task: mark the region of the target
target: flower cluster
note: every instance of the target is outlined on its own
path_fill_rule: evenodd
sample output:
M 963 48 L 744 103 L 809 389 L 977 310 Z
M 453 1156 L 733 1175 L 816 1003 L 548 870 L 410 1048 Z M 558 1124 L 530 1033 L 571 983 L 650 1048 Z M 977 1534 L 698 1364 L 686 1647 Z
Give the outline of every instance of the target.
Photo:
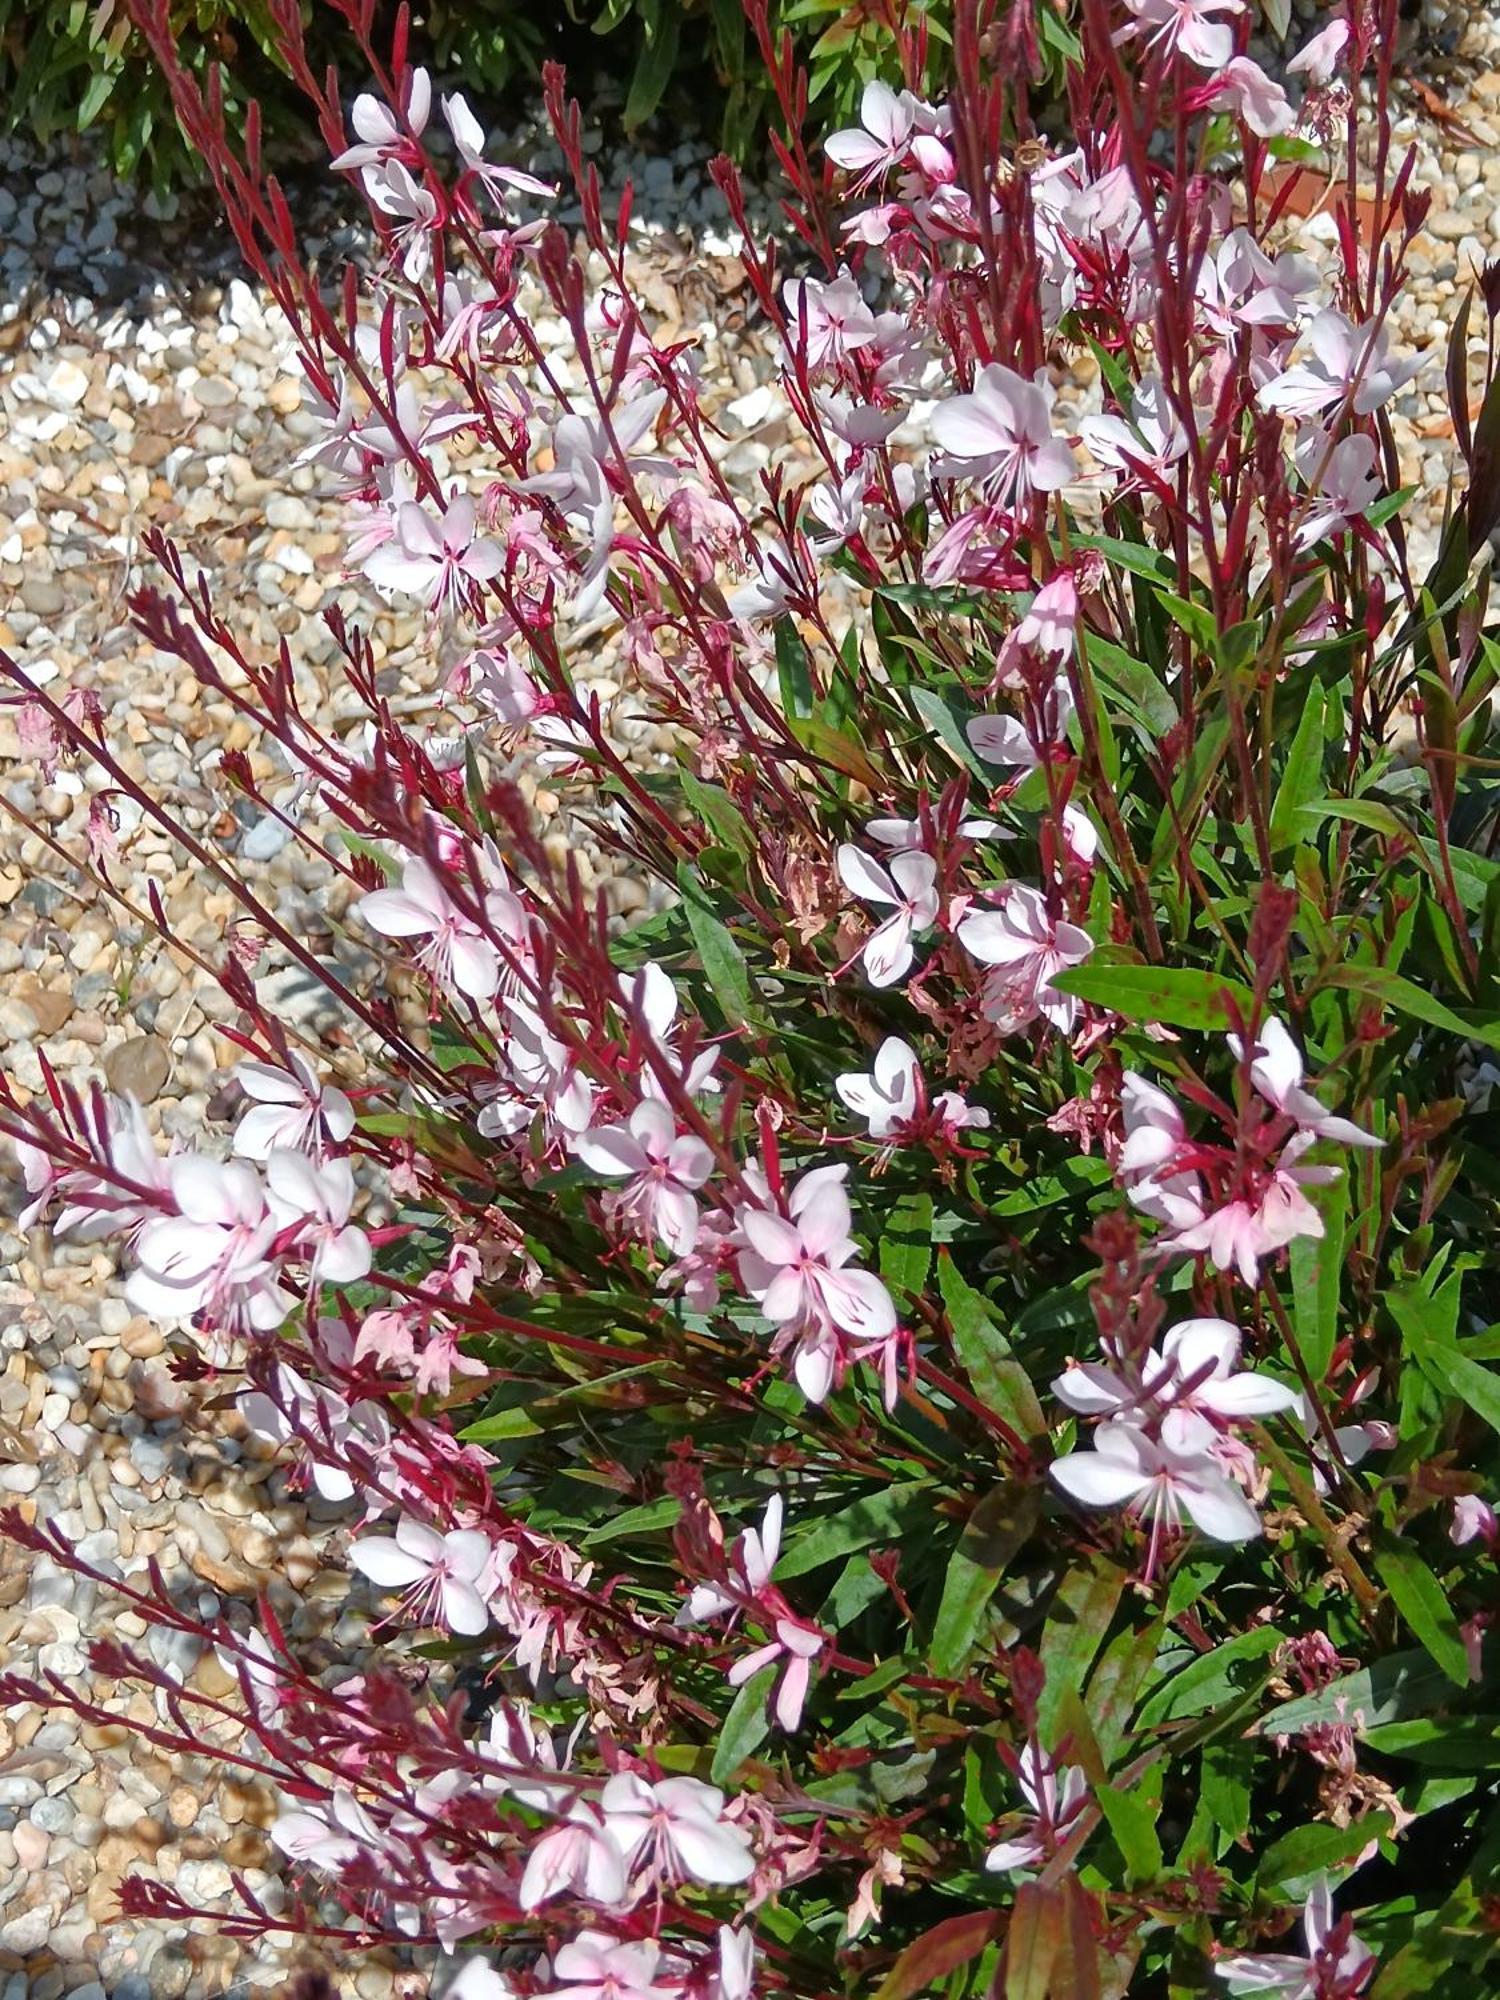
M 739 2000 L 782 1993 L 1234 1990 L 1353 1996 L 1375 1968 L 1333 1886 L 1396 1968 L 1478 1969 L 1490 1949 L 1488 1888 L 1366 1887 L 1430 1815 L 1467 1855 L 1483 1848 L 1486 1634 L 1494 1615 L 1498 1169 L 1483 1133 L 1493 1004 L 1493 636 L 1476 559 L 1500 527 L 1494 480 L 1476 475 L 1423 582 L 1405 529 L 1391 409 L 1418 366 L 1395 351 L 1390 310 L 1426 206 L 1390 152 L 1394 0 L 1341 12 L 1274 77 L 1252 59 L 1241 0 L 1084 0 L 1075 29 L 1044 9 L 1068 114 L 1038 121 L 1033 11 L 958 0 L 950 93 L 927 87 L 925 29 L 896 32 L 901 82 L 870 81 L 856 127 L 808 140 L 805 87 L 754 0 L 800 262 L 759 237 L 739 177 L 715 165 L 794 440 L 753 483 L 731 470 L 709 344 L 659 320 L 641 294 L 630 200 L 611 218 L 559 71 L 543 87 L 578 234 L 554 218 L 552 184 L 501 157 L 465 99 L 366 38 L 374 84 L 345 115 L 286 20 L 287 56 L 370 220 L 372 257 L 332 291 L 302 258 L 290 214 L 177 58 L 167 0 L 140 0 L 141 23 L 251 265 L 296 332 L 315 477 L 348 512 L 347 573 L 426 619 L 434 715 L 399 713 L 351 624 L 328 623 L 355 728 L 337 737 L 304 710 L 291 666 L 250 656 L 168 541 L 131 606 L 142 633 L 243 717 L 262 749 L 224 754 L 218 776 L 318 865 L 347 955 L 318 958 L 268 908 L 244 853 L 222 859 L 245 921 L 220 970 L 235 1046 L 232 1130 L 168 1148 L 130 1100 L 0 1083 L 33 1224 L 122 1248 L 130 1303 L 166 1328 L 179 1373 L 228 1372 L 244 1426 L 345 1518 L 367 1658 L 325 1687 L 264 1605 L 201 1622 L 127 1580 L 130 1606 L 210 1642 L 238 1684 L 252 1762 L 284 1796 L 272 1832 L 304 1903 L 332 1895 L 356 1937 L 467 1953 L 450 1990 L 468 2000 Z M 90 705 L 11 666 L 30 750 L 219 863 L 116 757 Z M 1481 475 L 1500 452 L 1500 391 L 1468 398 L 1463 320 L 1449 364 L 1456 439 Z M 327 1045 L 271 1009 L 264 953 L 318 981 L 345 1025 Z M 1336 256 L 1290 234 L 1287 189 L 1316 159 L 1337 202 Z M 613 917 L 574 833 L 655 891 L 636 925 Z M 1258 1948 L 1309 1883 L 1304 1957 Z M 182 1738 L 237 1709 L 170 1684 Z M 608 631 L 623 693 L 606 698 L 583 664 Z M 516 765 L 546 772 L 560 823 L 543 830 Z M 17 1516 L 9 1531 L 93 1576 L 57 1534 Z M 76 1690 L 0 1680 L 11 1698 L 90 1708 Z M 106 1646 L 111 1675 L 162 1683 L 150 1659 Z M 137 1907 L 188 1920 L 172 1892 L 134 1886 Z M 1378 193 L 1360 194 L 1358 90 Z

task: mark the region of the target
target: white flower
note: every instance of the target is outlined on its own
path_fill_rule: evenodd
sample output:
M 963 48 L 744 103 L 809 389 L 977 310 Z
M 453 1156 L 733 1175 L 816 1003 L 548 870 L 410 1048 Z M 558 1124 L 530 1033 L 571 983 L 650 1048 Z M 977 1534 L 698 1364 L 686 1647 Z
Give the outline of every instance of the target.
M 407 143 L 407 132 L 420 136 L 426 126 L 431 106 L 431 80 L 424 67 L 414 67 L 411 75 L 404 123 L 377 96 L 363 92 L 355 98 L 351 111 L 350 122 L 357 136 L 357 143 L 333 158 L 330 165 L 336 170 L 357 170 L 381 162 Z
M 1256 1538 L 1263 1530 L 1253 1507 L 1205 1449 L 1179 1453 L 1132 1424 L 1116 1421 L 1103 1424 L 1093 1433 L 1093 1451 L 1077 1451 L 1056 1459 L 1050 1467 L 1051 1476 L 1070 1498 L 1090 1507 L 1125 1507 L 1153 1523 L 1153 1554 L 1160 1531 L 1178 1526 L 1184 1512 L 1209 1539 L 1233 1544 Z
M 332 1872 L 346 1868 L 362 1856 L 379 1855 L 386 1842 L 363 1806 L 348 1789 L 340 1787 L 334 1791 L 325 1814 L 308 1809 L 280 1814 L 268 1829 L 274 1842 L 294 1861 L 310 1861 Z
M 836 165 L 857 176 L 853 192 L 858 190 L 902 160 L 910 147 L 916 128 L 918 101 L 908 92 L 897 93 L 878 79 L 865 84 L 859 113 L 863 130 L 845 129 L 832 134 L 825 143 L 825 153 Z
M 1002 504 L 1021 503 L 1033 492 L 1054 492 L 1075 478 L 1076 468 L 1070 445 L 1052 433 L 1050 414 L 1056 392 L 1044 381 L 1031 381 L 1002 364 L 990 363 L 981 370 L 972 393 L 952 398 L 935 409 L 931 423 L 935 440 L 949 458 L 932 469 L 937 476 L 974 478 L 983 482 L 988 497 Z
M 779 1492 L 769 1498 L 760 1529 L 744 1529 L 728 1562 L 729 1578 L 741 1596 L 730 1595 L 713 1584 L 695 1585 L 675 1621 L 683 1626 L 705 1623 L 740 1608 L 741 1600 L 757 1597 L 768 1585 L 779 1553 L 785 1505 Z
M 866 901 L 893 908 L 894 914 L 881 923 L 866 941 L 860 954 L 872 985 L 883 988 L 901 982 L 914 961 L 913 936 L 926 931 L 936 920 L 940 907 L 935 860 L 923 851 L 896 852 L 887 869 L 850 844 L 845 842 L 838 849 L 837 862 L 840 879 L 851 892 Z
M 1269 1015 L 1256 1032 L 1255 1057 L 1250 1067 L 1250 1080 L 1257 1091 L 1305 1132 L 1337 1143 L 1379 1149 L 1383 1143 L 1378 1137 L 1327 1111 L 1304 1085 L 1304 1068 L 1301 1055 L 1279 1018 Z M 1242 1038 L 1230 1033 L 1225 1039 L 1237 1060 L 1243 1056 Z
M 845 1073 L 835 1079 L 837 1094 L 849 1108 L 866 1121 L 870 1137 L 885 1140 L 915 1116 L 920 1096 L 920 1069 L 917 1056 L 909 1045 L 894 1035 L 880 1045 L 869 1073 Z
M 1363 517 L 1380 495 L 1382 483 L 1377 467 L 1377 442 L 1365 432 L 1348 435 L 1335 444 L 1323 426 L 1309 422 L 1299 429 L 1293 452 L 1294 461 L 1309 492 L 1306 509 L 1296 528 L 1294 544 L 1302 552 L 1312 547 L 1318 540 L 1345 532 L 1353 522 Z
M 779 1326 L 806 1322 L 840 1329 L 863 1340 L 881 1340 L 896 1329 L 896 1310 L 882 1281 L 873 1274 L 846 1268 L 859 1250 L 850 1233 L 852 1214 L 843 1183 L 846 1167 L 819 1168 L 803 1175 L 791 1191 L 786 1217 L 770 1209 L 747 1207 L 736 1218 L 747 1247 L 739 1258 L 741 1278 L 767 1318 Z
M 1053 1393 L 1076 1413 L 1138 1423 L 1161 1420 L 1162 1436 L 1171 1444 L 1192 1446 L 1203 1418 L 1232 1423 L 1297 1408 L 1298 1394 L 1269 1377 L 1237 1368 L 1242 1335 L 1231 1323 L 1210 1317 L 1181 1321 L 1164 1336 L 1160 1353 L 1148 1352 L 1138 1364 L 1076 1365 L 1052 1383 Z
M 1258 391 L 1261 407 L 1294 417 L 1318 415 L 1352 398 L 1353 413 L 1365 416 L 1381 406 L 1421 369 L 1421 359 L 1395 363 L 1388 358 L 1389 335 L 1385 326 L 1372 322 L 1358 326 L 1331 307 L 1316 315 L 1304 335 L 1312 357 L 1285 369 Z
M 980 963 L 995 969 L 984 980 L 981 1003 L 985 1015 L 1006 1034 L 1018 1033 L 1039 1016 L 1064 1035 L 1072 1032 L 1081 1003 L 1051 986 L 1054 975 L 1084 961 L 1093 949 L 1092 939 L 1076 925 L 1050 917 L 1044 896 L 1034 886 L 1008 883 L 998 909 L 971 913 L 958 924 L 957 938 Z
M 746 1882 L 754 1871 L 754 1859 L 748 1836 L 739 1826 L 724 1820 L 724 1794 L 716 1788 L 689 1777 L 673 1777 L 650 1784 L 635 1773 L 621 1772 L 607 1780 L 599 1800 L 606 1833 L 616 1847 L 627 1870 L 646 1870 L 670 1883 L 688 1879 L 702 1884 L 727 1886 Z
M 196 1154 L 182 1154 L 167 1162 L 169 1187 L 179 1214 L 158 1217 L 144 1225 L 137 1243 L 139 1266 L 127 1280 L 126 1295 L 134 1309 L 153 1317 L 188 1318 L 203 1310 L 230 1326 L 271 1330 L 283 1321 L 293 1302 L 277 1283 L 271 1248 L 278 1231 L 255 1169 L 242 1162 L 221 1163 Z
M 1354 1935 L 1348 1919 L 1336 1921 L 1328 1879 L 1321 1876 L 1308 1894 L 1302 1921 L 1307 1955 L 1300 1957 L 1284 1954 L 1244 1954 L 1219 1961 L 1213 1969 L 1235 1995 L 1279 1995 L 1284 2000 L 1351 2000 L 1365 1991 L 1376 1969 L 1377 1957 Z
M 522 1911 L 530 1912 L 557 1895 L 569 1892 L 606 1907 L 625 1901 L 626 1875 L 618 1844 L 612 1840 L 596 1807 L 584 1800 L 576 1800 L 568 1809 L 565 1816 L 537 1839 L 528 1856 L 517 1897 Z
M 675 1256 L 686 1256 L 697 1239 L 699 1212 L 693 1191 L 703 1185 L 714 1169 L 713 1151 L 696 1136 L 678 1134 L 674 1115 L 661 1100 L 650 1097 L 638 1105 L 624 1126 L 588 1129 L 572 1142 L 578 1158 L 595 1173 L 627 1181 L 619 1199 L 620 1212 L 638 1219 L 647 1235 L 661 1242 Z
M 520 170 L 487 162 L 484 157 L 485 134 L 461 92 L 445 95 L 442 101 L 444 115 L 465 171 L 479 179 L 500 199 L 506 187 L 518 189 L 540 196 L 550 196 L 554 191 L 550 184 Z
M 476 508 L 471 496 L 459 495 L 449 503 L 439 523 L 416 501 L 402 502 L 395 511 L 393 537 L 376 548 L 364 561 L 364 572 L 377 587 L 421 597 L 433 611 L 457 605 L 465 598 L 468 584 L 486 585 L 504 568 L 504 554 L 496 542 L 476 536 Z
M 847 267 L 842 267 L 834 280 L 826 284 L 814 279 L 788 280 L 783 286 L 783 298 L 788 317 L 788 336 L 793 345 L 803 350 L 810 369 L 833 364 L 871 344 L 876 338 L 876 315 L 865 302 L 856 281 Z
M 501 981 L 501 960 L 495 946 L 449 896 L 437 871 L 429 862 L 417 855 L 404 863 L 401 888 L 377 890 L 365 895 L 358 904 L 359 913 L 371 927 L 385 936 L 426 938 L 416 957 L 438 983 L 481 1002 L 493 998 Z
M 371 1536 L 352 1543 L 349 1553 L 352 1564 L 380 1587 L 401 1590 L 406 1613 L 422 1624 L 432 1624 L 470 1637 L 486 1631 L 491 1614 L 479 1586 L 488 1569 L 491 1553 L 490 1539 L 478 1530 L 456 1530 L 443 1535 L 406 1516 L 397 1525 L 394 1537 Z
M 1033 1744 L 1022 1754 L 1016 1774 L 1017 1782 L 1028 1807 L 1031 1824 L 1023 1832 L 989 1849 L 983 1866 L 990 1873 L 1042 1867 L 1051 1856 L 1082 1809 L 1088 1794 L 1087 1776 L 1079 1769 L 1047 1757 Z
M 327 1144 L 342 1145 L 354 1129 L 355 1117 L 348 1097 L 337 1088 L 322 1085 L 313 1066 L 297 1051 L 289 1053 L 289 1070 L 250 1059 L 237 1065 L 233 1076 L 254 1106 L 243 1114 L 234 1130 L 233 1149 L 242 1158 L 263 1162 L 274 1147 L 321 1154 Z
M 269 1208 L 281 1230 L 297 1228 L 297 1249 L 310 1259 L 310 1282 L 353 1283 L 367 1275 L 372 1265 L 372 1250 L 364 1230 L 349 1222 L 356 1190 L 352 1168 L 345 1158 L 318 1162 L 302 1153 L 278 1147 L 267 1156 L 266 1175 Z

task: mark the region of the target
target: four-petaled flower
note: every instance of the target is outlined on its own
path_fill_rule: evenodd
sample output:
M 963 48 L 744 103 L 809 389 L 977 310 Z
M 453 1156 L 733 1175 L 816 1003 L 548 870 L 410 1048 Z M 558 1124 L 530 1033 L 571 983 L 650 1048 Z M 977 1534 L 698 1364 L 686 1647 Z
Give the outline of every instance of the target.
M 914 958 L 913 938 L 929 929 L 938 917 L 941 903 L 937 885 L 937 868 L 932 856 L 918 850 L 895 853 L 887 869 L 849 842 L 838 849 L 838 871 L 844 886 L 861 899 L 895 910 L 865 941 L 860 954 L 872 986 L 885 987 L 899 983 L 911 968 Z
M 414 1620 L 473 1637 L 487 1630 L 491 1612 L 480 1586 L 490 1565 L 493 1546 L 481 1530 L 456 1530 L 442 1534 L 406 1516 L 398 1522 L 394 1536 L 368 1536 L 353 1542 L 349 1552 L 353 1565 L 380 1587 L 401 1590 L 403 1606 Z

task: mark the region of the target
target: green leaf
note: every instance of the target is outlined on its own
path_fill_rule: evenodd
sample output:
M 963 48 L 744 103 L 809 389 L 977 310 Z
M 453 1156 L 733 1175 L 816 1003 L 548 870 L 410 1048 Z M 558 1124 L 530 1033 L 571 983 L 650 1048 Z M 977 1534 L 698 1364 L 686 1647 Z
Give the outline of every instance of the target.
M 1297 1897 L 1316 1875 L 1333 1872 L 1354 1859 L 1371 1840 L 1388 1829 L 1389 1821 L 1385 1814 L 1374 1814 L 1345 1827 L 1316 1822 L 1296 1828 L 1272 1844 L 1263 1857 L 1256 1878 L 1257 1894 L 1279 1889 Z
M 1146 1700 L 1137 1719 L 1137 1729 L 1200 1714 L 1242 1692 L 1259 1677 L 1249 1670 L 1282 1643 L 1284 1635 L 1272 1626 L 1261 1626 L 1241 1634 L 1193 1660 Z
M 1040 1489 L 1033 1483 L 1004 1482 L 983 1498 L 971 1514 L 947 1569 L 929 1654 L 930 1670 L 945 1677 L 957 1676 L 974 1646 L 986 1609 L 1007 1568 L 1032 1534 L 1042 1511 Z
M 920 1297 L 926 1284 L 932 1261 L 934 1204 L 931 1195 L 923 1193 L 907 1193 L 900 1198 L 892 1209 L 882 1232 L 879 1248 L 880 1275 L 897 1299 Z
M 608 1541 L 633 1535 L 664 1531 L 674 1526 L 681 1514 L 681 1501 L 674 1495 L 665 1495 L 644 1504 L 628 1509 L 610 1521 L 593 1530 L 582 1539 L 580 1547 L 589 1548 Z
M 1173 968 L 1130 964 L 1093 966 L 1087 964 L 1053 975 L 1050 983 L 1062 992 L 1108 1009 L 1127 1020 L 1222 1032 L 1234 1027 L 1231 1003 L 1245 1022 L 1253 1016 L 1255 1002 L 1251 990 L 1238 980 L 1190 968 Z
M 753 989 L 750 972 L 740 948 L 712 906 L 702 883 L 686 861 L 679 863 L 678 878 L 684 912 L 706 976 L 728 1024 L 734 1028 L 752 1027 L 765 1034 L 771 1025 Z
M 1452 1700 L 1448 1676 L 1435 1670 L 1425 1652 L 1412 1649 L 1389 1655 L 1366 1668 L 1340 1678 L 1318 1692 L 1293 1698 L 1268 1712 L 1255 1724 L 1255 1734 L 1269 1738 L 1294 1736 L 1359 1714 L 1368 1726 L 1432 1712 Z
M 946 1249 L 938 1257 L 939 1287 L 952 1330 L 954 1347 L 975 1395 L 1026 1442 L 1046 1434 L 1046 1419 L 1028 1374 L 1012 1354 L 1010 1344 L 996 1322 L 989 1302 L 963 1278 Z
M 1093 1795 L 1102 1812 L 1124 1861 L 1132 1884 L 1154 1881 L 1163 1870 L 1163 1852 L 1155 1829 L 1160 1803 L 1148 1800 L 1139 1786 L 1127 1792 L 1109 1785 L 1095 1786 Z
M 459 1432 L 459 1436 L 466 1441 L 489 1442 L 539 1435 L 543 1428 L 530 1414 L 526 1408 L 517 1406 L 479 1419 Z
M 1049 1603 L 1038 1651 L 1044 1671 L 1043 1689 L 1038 1705 L 1038 1729 L 1044 1745 L 1055 1748 L 1055 1726 L 1065 1691 L 1083 1686 L 1087 1670 L 1104 1643 L 1125 1587 L 1126 1574 L 1118 1564 L 1101 1555 L 1092 1565 L 1069 1570 Z
M 1293 1240 L 1288 1251 L 1293 1290 L 1293 1316 L 1298 1343 L 1313 1382 L 1322 1383 L 1336 1345 L 1349 1184 L 1347 1173 L 1325 1187 L 1312 1191 L 1309 1197 L 1324 1222 L 1322 1238 L 1300 1237 Z
M 654 23 L 645 37 L 632 75 L 623 115 L 625 130 L 632 133 L 655 113 L 663 98 L 677 61 L 681 12 L 674 0 L 670 0 L 655 15 Z
M 897 1545 L 922 1521 L 931 1522 L 934 1495 L 930 1481 L 917 1480 L 871 1493 L 841 1510 L 814 1519 L 810 1527 L 791 1544 L 777 1564 L 777 1581 L 801 1576 L 833 1560 L 884 1541 Z
M 710 1776 L 716 1785 L 726 1785 L 769 1736 L 771 1728 L 768 1703 L 777 1672 L 776 1666 L 772 1664 L 761 1669 L 741 1686 L 722 1726 L 715 1749 Z
M 1457 1013 L 1417 984 L 1384 968 L 1348 964 L 1333 967 L 1323 974 L 1321 984 L 1347 990 L 1376 1003 L 1384 1012 L 1396 1011 L 1467 1040 L 1476 1040 L 1500 1049 L 1500 1022 Z
M 1460 1630 L 1438 1578 L 1414 1550 L 1385 1530 L 1376 1530 L 1373 1539 L 1373 1565 L 1402 1617 L 1433 1660 L 1456 1686 L 1466 1689 L 1469 1685 L 1468 1656 Z
M 676 776 L 686 802 L 693 807 L 719 843 L 743 857 L 754 851 L 754 838 L 741 810 L 722 787 L 705 783 L 684 767 Z
M 1299 836 L 1298 810 L 1317 796 L 1321 783 L 1325 725 L 1325 697 L 1322 688 L 1314 682 L 1308 690 L 1271 812 L 1269 831 L 1273 854 L 1295 844 Z
M 811 718 L 814 708 L 813 690 L 806 647 L 794 621 L 787 616 L 775 620 L 775 651 L 782 708 L 788 719 Z
M 922 720 L 956 760 L 988 788 L 994 784 L 995 772 L 974 752 L 967 735 L 966 724 L 978 712 L 960 697 L 926 686 L 914 685 L 905 691 Z

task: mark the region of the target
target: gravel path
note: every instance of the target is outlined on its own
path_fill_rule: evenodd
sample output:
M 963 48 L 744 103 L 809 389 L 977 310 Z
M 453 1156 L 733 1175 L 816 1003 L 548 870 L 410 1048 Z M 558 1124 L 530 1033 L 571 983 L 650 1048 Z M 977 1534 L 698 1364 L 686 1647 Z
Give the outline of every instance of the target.
M 343 721 L 314 614 L 335 602 L 369 621 L 390 694 L 420 710 L 449 661 L 432 659 L 422 626 L 338 579 L 339 511 L 291 461 L 306 433 L 285 325 L 226 265 L 221 234 L 163 233 L 107 176 L 0 147 L 0 644 L 56 689 L 88 684 L 110 712 L 109 737 L 190 830 L 234 840 L 283 922 L 323 950 L 339 950 L 324 870 L 247 811 L 236 825 L 204 778 L 223 748 L 244 749 L 261 775 L 274 772 L 248 728 L 137 639 L 122 616 L 145 528 L 164 527 L 221 582 L 217 601 L 249 648 L 290 640 L 320 721 Z M 293 1486 L 265 1449 L 199 1405 L 224 1385 L 174 1381 L 163 1334 L 127 1311 L 107 1252 L 19 1236 L 10 1223 L 0 1238 L 0 1499 L 55 1522 L 105 1574 L 131 1576 L 153 1555 L 188 1603 L 248 1620 L 256 1591 L 267 1588 L 294 1638 L 351 1656 L 366 1626 L 336 1549 L 347 1520 Z M 266 1991 L 317 1956 L 298 1946 L 226 1944 L 206 1925 L 144 1924 L 116 1917 L 121 1877 L 146 1871 L 209 1908 L 227 1902 L 231 1864 L 274 1897 L 271 1792 L 159 1754 L 126 1729 L 21 1711 L 0 1719 L 0 2000 L 151 2000 Z M 198 1139 L 215 1125 L 234 1048 L 219 1032 L 230 1011 L 213 983 L 102 902 L 48 844 L 82 845 L 85 808 L 77 778 L 47 783 L 0 710 L 0 977 L 0 1063 L 18 1085 L 41 1088 L 40 1051 L 63 1074 L 137 1095 L 163 1135 Z M 1459 59 L 1432 79 L 1468 135 L 1414 113 L 1408 131 L 1436 200 L 1397 337 L 1433 359 L 1395 409 L 1404 480 L 1423 485 L 1434 527 L 1454 448 L 1442 392 L 1446 333 L 1469 268 L 1500 249 L 1500 0 L 1472 19 Z M 768 341 L 755 327 L 700 164 L 685 150 L 634 165 L 643 186 L 642 286 L 666 330 L 700 334 L 710 379 L 727 379 L 725 467 L 747 484 L 784 449 Z M 233 1692 L 220 1665 L 111 1607 L 50 1565 L 0 1543 L 0 1661 L 16 1671 L 62 1673 L 122 1718 L 151 1720 L 152 1696 L 90 1676 L 83 1644 L 109 1626 L 207 1694 Z M 129 835 L 127 881 L 154 880 L 179 935 L 214 957 L 235 911 L 231 896 L 148 824 Z M 610 634 L 599 631 L 594 682 L 638 756 L 662 748 L 621 697 Z M 424 1976 L 374 1954 L 341 1987 L 365 2000 L 426 1991 Z M 319 1004 L 268 954 L 258 971 L 292 1012 Z M 311 212 L 325 256 L 351 244 L 333 209 Z M 521 774 L 558 841 L 569 838 L 544 783 Z M 645 903 L 639 884 L 612 878 L 608 892 L 622 916 Z M 1061 406 L 1084 407 L 1098 390 L 1080 366 Z M 1328 255 L 1323 224 L 1310 223 L 1301 246 Z M 609 875 L 585 840 L 584 867 Z

